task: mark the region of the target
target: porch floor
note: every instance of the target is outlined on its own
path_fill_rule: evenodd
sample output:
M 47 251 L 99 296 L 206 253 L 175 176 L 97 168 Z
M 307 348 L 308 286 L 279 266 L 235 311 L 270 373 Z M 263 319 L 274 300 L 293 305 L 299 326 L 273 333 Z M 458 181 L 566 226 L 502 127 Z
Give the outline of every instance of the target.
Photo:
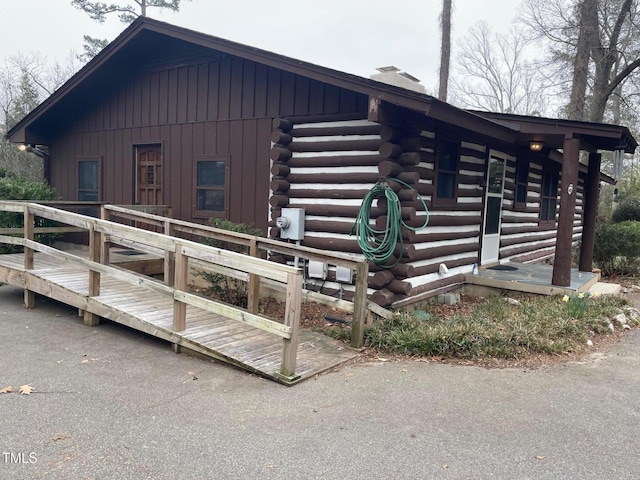
M 546 295 L 562 295 L 588 291 L 600 278 L 600 274 L 588 272 L 581 272 L 576 269 L 571 270 L 570 286 L 564 287 L 552 285 L 553 266 L 542 264 L 528 264 L 512 262 L 495 267 L 480 270 L 477 274 L 466 274 L 466 284 L 485 286 L 494 288 Z

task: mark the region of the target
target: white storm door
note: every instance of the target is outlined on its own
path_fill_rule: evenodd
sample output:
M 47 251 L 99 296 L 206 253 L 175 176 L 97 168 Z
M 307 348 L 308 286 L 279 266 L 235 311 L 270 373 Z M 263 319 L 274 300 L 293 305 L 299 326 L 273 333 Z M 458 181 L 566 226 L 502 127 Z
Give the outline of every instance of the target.
M 494 152 L 490 152 L 487 174 L 487 181 L 483 221 L 483 234 L 481 252 L 481 265 L 496 264 L 499 260 L 500 235 L 503 192 L 506 159 L 500 157 Z

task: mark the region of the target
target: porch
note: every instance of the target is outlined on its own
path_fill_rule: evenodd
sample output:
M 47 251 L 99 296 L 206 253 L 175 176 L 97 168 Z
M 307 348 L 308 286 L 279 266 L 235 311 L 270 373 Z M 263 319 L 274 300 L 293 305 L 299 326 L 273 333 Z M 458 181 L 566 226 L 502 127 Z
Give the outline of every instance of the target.
M 583 272 L 573 267 L 570 271 L 570 281 L 568 286 L 558 286 L 552 284 L 553 266 L 545 264 L 508 262 L 494 267 L 479 270 L 477 274 L 467 274 L 465 284 L 470 285 L 475 285 L 498 289 L 508 290 L 545 295 L 568 295 L 586 292 L 598 282 L 601 276 L 597 273 Z

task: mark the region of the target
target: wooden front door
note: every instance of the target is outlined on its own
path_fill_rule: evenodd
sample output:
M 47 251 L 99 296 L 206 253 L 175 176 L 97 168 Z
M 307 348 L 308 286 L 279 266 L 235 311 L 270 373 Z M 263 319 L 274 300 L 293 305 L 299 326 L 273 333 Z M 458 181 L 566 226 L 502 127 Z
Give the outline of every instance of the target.
M 135 203 L 143 205 L 163 205 L 162 187 L 163 167 L 161 145 L 145 145 L 136 147 L 136 194 Z

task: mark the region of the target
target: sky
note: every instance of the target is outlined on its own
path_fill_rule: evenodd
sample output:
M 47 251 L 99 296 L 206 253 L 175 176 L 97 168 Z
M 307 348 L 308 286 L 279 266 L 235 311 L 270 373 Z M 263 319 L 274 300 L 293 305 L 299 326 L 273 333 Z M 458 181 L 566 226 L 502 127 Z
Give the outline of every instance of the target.
M 442 0 L 284 0 L 273 2 L 266 0 L 194 0 L 183 3 L 179 13 L 150 9 L 148 15 L 156 19 L 320 65 L 367 77 L 378 67 L 393 65 L 420 79 L 429 92 L 436 91 L 440 43 L 439 20 Z M 0 31 L 3 39 L 0 43 L 0 59 L 19 53 L 39 52 L 48 58 L 63 61 L 74 51 L 81 54 L 83 34 L 112 40 L 126 27 L 115 15 L 103 24 L 92 21 L 87 14 L 72 7 L 69 0 L 0 0 Z M 475 23 L 484 19 L 496 32 L 507 32 L 518 10 L 520 0 L 455 0 L 452 24 L 453 52 L 455 57 L 456 42 Z M 127 0 L 102 0 L 108 3 Z

